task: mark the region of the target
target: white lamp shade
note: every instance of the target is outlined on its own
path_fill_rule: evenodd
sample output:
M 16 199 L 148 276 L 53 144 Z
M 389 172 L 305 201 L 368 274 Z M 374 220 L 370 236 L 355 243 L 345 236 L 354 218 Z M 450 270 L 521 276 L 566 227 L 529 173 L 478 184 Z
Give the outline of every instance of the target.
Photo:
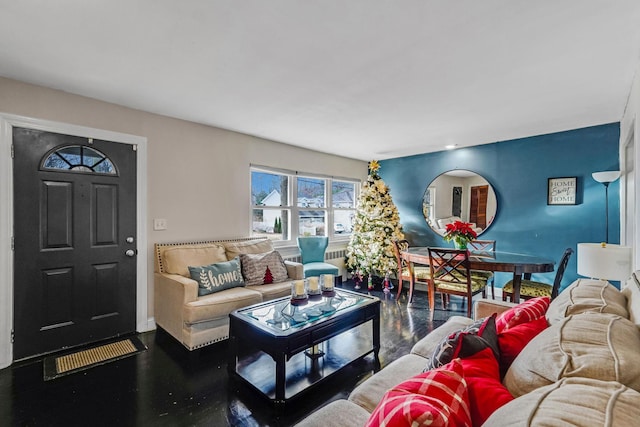
M 595 181 L 602 183 L 608 183 L 612 182 L 616 180 L 620 177 L 621 173 L 620 171 L 605 171 L 601 172 L 596 172 L 592 173 L 592 176 Z
M 579 243 L 577 246 L 577 273 L 583 276 L 600 279 L 618 281 L 624 281 L 631 275 L 631 258 L 632 252 L 631 247 L 609 244 L 604 245 L 599 243 Z

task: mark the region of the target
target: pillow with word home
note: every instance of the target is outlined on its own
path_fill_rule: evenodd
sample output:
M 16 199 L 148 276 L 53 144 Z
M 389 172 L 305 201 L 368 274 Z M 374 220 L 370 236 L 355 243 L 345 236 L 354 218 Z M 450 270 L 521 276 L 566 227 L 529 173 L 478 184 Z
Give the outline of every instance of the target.
M 239 256 L 229 261 L 221 262 L 199 267 L 189 266 L 188 268 L 192 279 L 198 282 L 198 296 L 206 295 L 235 287 L 244 286 L 245 283 L 242 275 Z

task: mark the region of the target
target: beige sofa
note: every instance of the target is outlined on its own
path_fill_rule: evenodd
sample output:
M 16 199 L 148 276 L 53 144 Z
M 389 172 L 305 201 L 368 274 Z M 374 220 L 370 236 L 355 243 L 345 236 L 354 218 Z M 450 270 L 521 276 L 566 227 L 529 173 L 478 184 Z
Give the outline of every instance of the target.
M 273 251 L 273 244 L 267 239 L 242 238 L 237 239 L 183 243 L 155 243 L 155 278 L 154 287 L 155 321 L 157 325 L 174 337 L 188 349 L 193 350 L 228 338 L 230 312 L 253 304 L 290 295 L 291 289 L 291 280 L 304 278 L 302 264 L 289 261 L 284 261 L 289 279 L 282 282 L 262 285 L 237 287 L 202 296 L 198 296 L 198 283 L 190 278 L 188 266 L 201 266 L 233 259 L 240 254 L 255 254 Z
M 640 317 L 640 284 L 637 271 L 623 286 L 622 293 L 605 281 L 579 279 L 552 301 L 546 316 L 550 326 L 532 340 L 516 358 L 504 377 L 503 383 L 515 399 L 495 411 L 482 426 L 531 426 L 546 425 L 599 426 L 637 426 L 640 419 Z M 418 342 L 408 354 L 394 361 L 355 388 L 347 399 L 336 400 L 308 416 L 297 426 L 312 427 L 333 427 L 364 426 L 387 390 L 423 371 L 435 347 L 444 337 L 472 323 L 471 319 L 453 316 L 443 325 Z M 482 318 L 510 307 L 510 303 L 480 299 L 475 306 L 474 318 Z

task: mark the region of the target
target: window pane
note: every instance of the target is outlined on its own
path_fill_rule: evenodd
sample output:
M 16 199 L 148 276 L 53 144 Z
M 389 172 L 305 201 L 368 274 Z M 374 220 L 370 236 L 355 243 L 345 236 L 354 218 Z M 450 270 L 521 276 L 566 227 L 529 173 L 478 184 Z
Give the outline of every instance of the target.
M 288 177 L 285 175 L 255 171 L 251 171 L 251 193 L 253 205 L 272 206 L 288 206 Z
M 356 212 L 355 210 L 335 210 L 334 213 L 334 234 L 340 236 L 350 235 L 352 233 Z
M 355 208 L 355 183 L 339 181 L 333 181 L 332 186 L 332 204 L 334 208 Z
M 316 207 L 325 208 L 325 179 L 318 179 L 302 177 L 297 177 L 298 190 L 297 199 L 297 206 L 302 207 Z
M 289 240 L 289 210 L 267 209 L 253 209 L 252 220 L 252 236 L 256 236 L 267 237 L 272 240 Z
M 299 210 L 299 236 L 325 236 L 326 223 L 324 211 L 310 210 Z
M 47 169 L 78 172 L 91 173 L 107 174 L 116 175 L 115 165 L 103 154 L 97 150 L 84 146 L 67 146 L 57 150 L 49 155 L 43 162 L 43 167 Z

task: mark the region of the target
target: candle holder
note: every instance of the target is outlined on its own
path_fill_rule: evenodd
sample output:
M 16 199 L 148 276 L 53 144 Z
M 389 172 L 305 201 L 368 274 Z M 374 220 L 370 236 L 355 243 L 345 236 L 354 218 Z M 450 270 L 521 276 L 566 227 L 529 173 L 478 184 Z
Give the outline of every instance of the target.
M 326 295 L 330 293 L 334 293 L 334 275 L 332 274 L 324 274 L 320 276 L 320 281 L 322 293 L 324 295 Z
M 308 299 L 307 286 L 308 288 L 307 279 L 301 279 L 299 280 L 293 280 L 291 287 L 291 297 L 292 305 L 296 301 L 305 301 Z

